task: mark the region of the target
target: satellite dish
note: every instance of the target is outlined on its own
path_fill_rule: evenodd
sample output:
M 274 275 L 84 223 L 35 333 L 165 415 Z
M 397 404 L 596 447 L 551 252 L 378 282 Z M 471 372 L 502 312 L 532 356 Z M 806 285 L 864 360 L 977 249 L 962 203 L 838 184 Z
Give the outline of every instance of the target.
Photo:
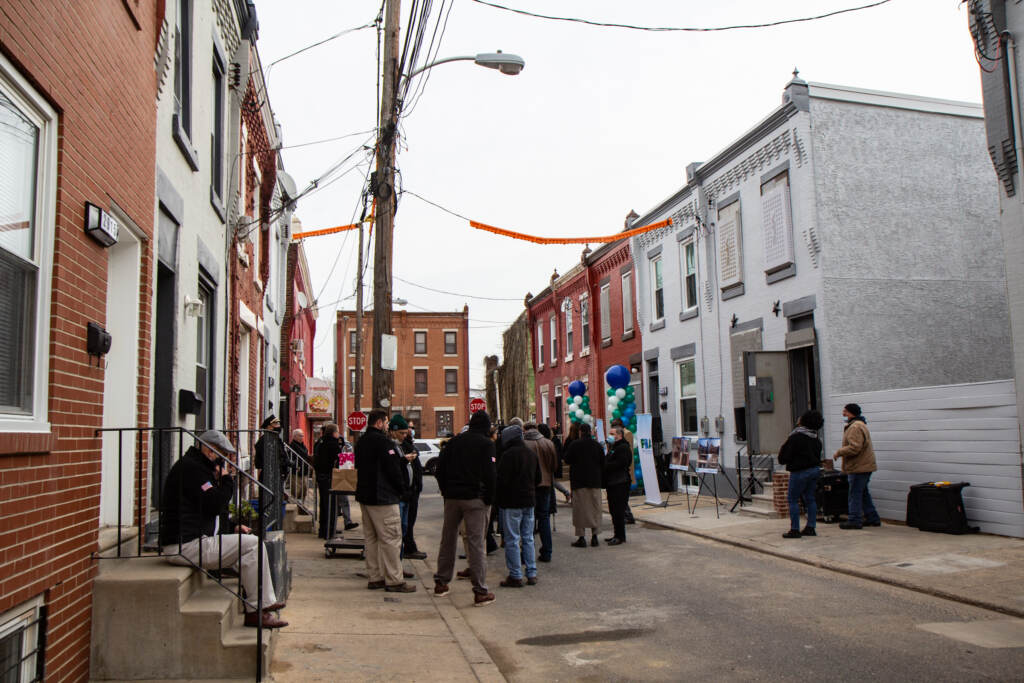
M 300 308 L 307 308 L 309 305 L 308 297 L 302 292 L 297 293 L 297 300 Z

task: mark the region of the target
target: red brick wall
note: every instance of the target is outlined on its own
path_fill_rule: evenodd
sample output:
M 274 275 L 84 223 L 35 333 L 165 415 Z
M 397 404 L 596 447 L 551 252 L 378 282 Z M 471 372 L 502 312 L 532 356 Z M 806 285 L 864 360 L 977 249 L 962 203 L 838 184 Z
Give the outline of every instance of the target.
M 148 236 L 153 236 L 156 82 L 153 61 L 157 21 L 151 2 L 127 7 L 121 2 L 41 3 L 31 0 L 9 0 L 0 5 L 0 49 L 52 104 L 59 114 L 57 199 L 50 321 L 49 416 L 51 435 L 31 436 L 0 434 L 0 603 L 1 612 L 43 593 L 49 611 L 45 660 L 48 681 L 88 679 L 92 581 L 97 567 L 90 554 L 96 549 L 99 514 L 101 463 L 100 442 L 93 431 L 102 424 L 104 371 L 88 358 L 85 351 L 86 322 L 106 322 L 107 256 L 105 250 L 85 235 L 81 224 L 86 200 L 107 209 L 115 202 Z M 140 381 L 135 394 L 141 424 L 148 416 L 152 262 L 150 241 L 143 244 L 139 361 Z

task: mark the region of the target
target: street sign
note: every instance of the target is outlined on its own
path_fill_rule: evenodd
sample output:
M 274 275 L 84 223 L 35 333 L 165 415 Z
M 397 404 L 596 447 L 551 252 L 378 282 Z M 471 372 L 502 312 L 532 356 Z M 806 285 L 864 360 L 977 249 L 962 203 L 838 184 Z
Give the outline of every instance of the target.
M 479 398 L 472 398 L 469 403 L 470 414 L 485 410 L 486 408 L 486 403 L 483 399 Z
M 359 411 L 351 412 L 347 419 L 347 426 L 353 431 L 363 431 L 366 427 L 368 418 L 366 414 Z

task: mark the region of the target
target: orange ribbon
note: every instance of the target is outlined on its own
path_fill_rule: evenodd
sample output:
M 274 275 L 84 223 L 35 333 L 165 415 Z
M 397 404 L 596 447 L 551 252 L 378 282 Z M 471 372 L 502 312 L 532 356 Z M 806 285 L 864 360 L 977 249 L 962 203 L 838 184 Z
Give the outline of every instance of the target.
M 532 242 L 538 244 L 572 244 L 603 243 L 612 242 L 637 235 L 673 224 L 671 217 L 661 221 L 640 227 L 631 229 L 614 235 L 599 237 L 578 237 L 562 238 L 540 237 L 511 231 L 474 221 L 468 221 L 473 228 L 516 239 Z

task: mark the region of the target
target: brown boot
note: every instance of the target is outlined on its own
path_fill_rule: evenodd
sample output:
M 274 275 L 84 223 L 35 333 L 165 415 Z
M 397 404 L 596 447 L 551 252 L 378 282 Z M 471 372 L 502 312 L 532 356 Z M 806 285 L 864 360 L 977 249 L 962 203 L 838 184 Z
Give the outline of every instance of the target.
M 278 619 L 268 612 L 262 612 L 262 627 L 271 629 L 278 628 L 282 628 L 288 626 L 288 622 Z M 247 627 L 256 627 L 260 624 L 259 613 L 255 612 L 249 612 L 245 614 L 244 625 Z

